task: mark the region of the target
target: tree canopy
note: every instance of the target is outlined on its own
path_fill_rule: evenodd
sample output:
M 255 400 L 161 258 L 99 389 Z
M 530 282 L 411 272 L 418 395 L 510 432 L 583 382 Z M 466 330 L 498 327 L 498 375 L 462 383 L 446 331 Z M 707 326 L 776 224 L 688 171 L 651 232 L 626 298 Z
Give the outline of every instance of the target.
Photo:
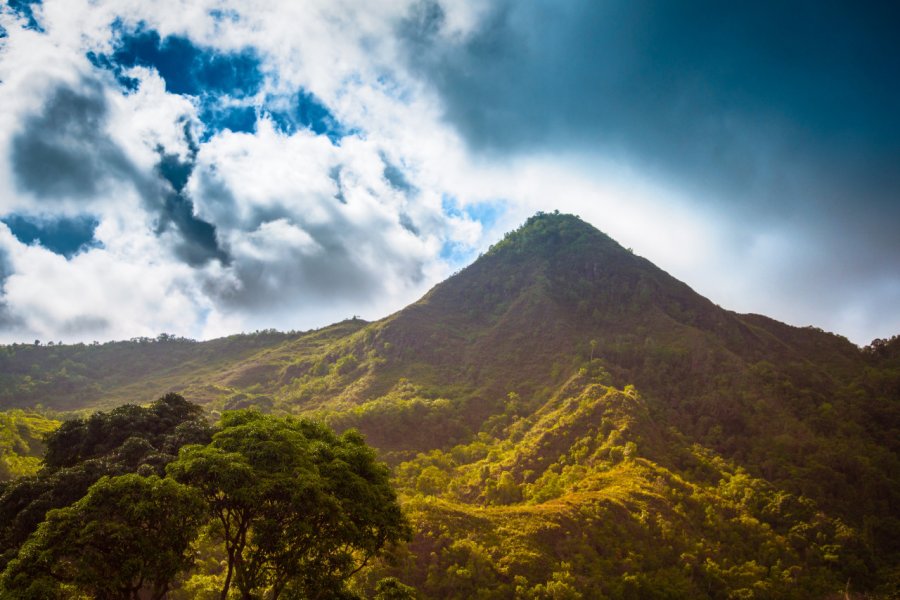
M 35 476 L 13 481 L 0 495 L 0 513 L 6 552 L 0 582 L 3 598 L 49 599 L 85 596 L 107 599 L 162 599 L 193 566 L 198 539 L 215 555 L 221 549 L 226 569 L 219 581 L 221 598 L 312 598 L 345 596 L 347 580 L 390 543 L 408 538 L 411 532 L 390 482 L 389 472 L 355 430 L 338 435 L 325 425 L 314 421 L 265 415 L 249 410 L 227 412 L 215 427 L 206 426 L 200 408 L 171 393 L 148 407 L 126 406 L 66 423 L 48 437 L 43 469 Z
M 69 506 L 85 496 L 90 486 L 104 476 L 115 476 L 133 473 L 164 475 L 164 465 L 175 459 L 181 446 L 190 443 L 204 443 L 209 441 L 212 432 L 200 408 L 179 395 L 169 393 L 147 406 L 124 405 L 107 412 L 97 412 L 87 417 L 67 421 L 46 436 L 42 468 L 33 476 L 19 478 L 7 484 L 0 492 L 0 569 L 16 554 L 29 535 L 35 531 L 49 510 Z
M 210 444 L 187 446 L 167 469 L 170 476 L 203 492 L 227 554 L 227 571 L 220 597 L 226 598 L 232 584 L 238 588 L 242 598 L 252 598 L 256 592 L 266 589 L 273 600 L 285 594 L 312 598 L 339 593 L 349 577 L 389 543 L 408 537 L 409 530 L 389 481 L 389 473 L 358 433 L 351 431 L 339 436 L 328 428 L 314 421 L 275 417 L 245 410 L 226 413 Z
M 8 566 L 3 575 L 3 585 L 11 596 L 19 598 L 69 598 L 61 584 L 96 598 L 149 599 L 159 600 L 165 596 L 176 574 L 192 565 L 189 547 L 205 517 L 205 505 L 198 491 L 169 479 L 130 474 L 116 477 L 104 477 L 91 486 L 85 497 L 68 507 L 52 510 Z

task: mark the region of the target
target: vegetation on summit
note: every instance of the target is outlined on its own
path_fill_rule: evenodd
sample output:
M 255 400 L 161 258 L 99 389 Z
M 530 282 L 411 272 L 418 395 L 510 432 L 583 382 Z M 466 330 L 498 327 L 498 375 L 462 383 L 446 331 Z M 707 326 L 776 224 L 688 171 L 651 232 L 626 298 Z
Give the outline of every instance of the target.
M 113 347 L 7 346 L 0 394 L 8 406 L 74 408 L 105 407 L 129 397 L 146 402 L 161 389 L 174 389 L 198 401 L 220 422 L 256 428 L 259 413 L 229 410 L 255 408 L 291 423 L 285 437 L 309 417 L 342 431 L 356 428 L 393 468 L 395 488 L 412 524 L 412 540 L 356 571 L 343 591 L 383 598 L 414 592 L 421 598 L 820 598 L 847 591 L 892 597 L 900 588 L 900 338 L 878 340 L 863 350 L 837 335 L 724 310 L 580 220 L 570 215 L 538 214 L 471 265 L 404 310 L 375 323 L 351 320 L 308 333 L 238 336 L 204 343 L 167 340 L 124 343 L 107 372 L 85 370 Z M 222 529 L 201 533 L 196 544 L 202 554 L 192 575 L 179 583 L 179 597 L 218 597 L 231 563 L 231 595 L 239 594 L 259 576 L 252 565 L 229 561 Z M 150 464 L 155 474 L 189 484 L 225 454 L 240 453 L 241 440 L 197 429 L 192 448 Z M 0 503 L 19 485 L 52 487 L 53 470 L 84 469 L 80 494 L 52 507 L 71 506 L 107 471 L 77 465 L 45 467 L 37 476 L 8 484 Z M 272 587 L 279 568 L 267 558 L 283 542 L 275 532 L 263 546 L 243 546 L 240 554 L 262 564 Z M 17 534 L 0 531 L 17 549 L 37 526 L 26 505 Z M 61 392 L 64 373 L 86 373 L 71 396 Z M 250 460 L 275 490 L 280 474 Z M 343 557 L 330 563 L 341 576 L 355 570 Z M 86 466 L 96 459 L 88 445 L 76 455 Z M 196 458 L 194 475 L 177 464 Z M 292 537 L 308 540 L 298 520 Z M 300 461 L 289 468 L 304 472 L 309 463 Z M 310 566 L 300 561 L 281 572 Z M 305 437 L 321 426 L 305 425 Z

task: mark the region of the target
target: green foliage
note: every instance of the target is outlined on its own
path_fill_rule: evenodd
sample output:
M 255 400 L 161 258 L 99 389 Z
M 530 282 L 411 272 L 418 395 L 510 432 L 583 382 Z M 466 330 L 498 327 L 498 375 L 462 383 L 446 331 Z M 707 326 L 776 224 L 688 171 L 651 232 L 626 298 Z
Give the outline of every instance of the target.
M 582 593 L 578 591 L 578 583 L 570 572 L 571 565 L 564 562 L 561 566 L 562 570 L 553 572 L 549 581 L 530 586 L 527 579 L 520 575 L 513 580 L 516 585 L 515 592 L 515 598 L 525 600 L 579 600 L 584 597 Z
M 359 320 L 349 320 L 323 330 L 302 333 L 294 332 L 284 333 L 268 330 L 203 342 L 162 334 L 156 338 L 137 338 L 122 342 L 64 345 L 14 344 L 0 347 L 0 405 L 21 407 L 41 405 L 57 410 L 96 409 L 134 401 L 148 402 L 157 396 L 160 389 L 179 389 L 193 397 L 205 400 L 218 399 L 228 395 L 230 386 L 256 383 L 261 376 L 277 376 L 279 368 L 269 369 L 267 363 L 275 357 L 270 348 L 282 345 L 289 348 L 310 347 L 359 329 L 366 323 Z M 262 364 L 258 358 L 261 354 L 267 357 Z
M 127 405 L 106 413 L 99 412 L 85 418 L 67 421 L 47 435 L 42 468 L 34 475 L 20 478 L 9 483 L 0 490 L 0 546 L 3 550 L 0 568 L 15 555 L 19 548 L 44 519 L 49 510 L 69 506 L 84 496 L 90 487 L 102 477 L 138 473 L 163 475 L 165 464 L 175 459 L 179 448 L 184 444 L 208 441 L 211 433 L 199 407 L 189 403 L 176 394 L 168 394 L 146 407 Z
M 107 413 L 97 412 L 85 418 L 66 421 L 47 438 L 44 464 L 51 469 L 66 468 L 91 459 L 107 456 L 116 451 L 121 459 L 132 462 L 138 457 L 145 459 L 147 447 L 170 454 L 181 445 L 182 438 L 190 438 L 203 428 L 202 409 L 177 394 L 169 393 L 146 408 L 133 405 L 124 405 Z
M 403 450 L 411 448 L 426 448 L 432 445 L 443 446 L 459 442 L 472 434 L 464 416 L 465 408 L 444 398 L 425 398 L 422 390 L 402 379 L 395 388 L 382 396 L 345 410 L 330 411 L 323 414 L 324 420 L 338 430 L 357 429 L 364 431 L 369 442 L 385 452 L 393 451 L 399 456 L 403 456 Z
M 90 487 L 85 497 L 68 507 L 52 510 L 4 571 L 1 581 L 8 597 L 19 598 L 46 597 L 65 597 L 58 584 L 67 584 L 85 594 L 99 598 L 150 598 L 156 600 L 164 597 L 177 573 L 189 567 L 193 561 L 188 549 L 205 517 L 205 506 L 199 492 L 169 479 L 161 479 L 154 475 L 146 477 L 131 474 L 111 478 L 103 477 Z
M 375 588 L 375 595 L 373 600 L 415 600 L 416 596 L 414 588 L 404 584 L 394 577 L 388 577 L 379 581 Z
M 201 343 L 169 339 L 83 347 L 5 346 L 0 353 L 0 402 L 68 408 L 106 406 L 120 398 L 148 399 L 160 389 L 185 390 L 217 417 L 224 409 L 249 408 L 323 420 L 339 430 L 357 428 L 391 465 L 418 532 L 409 546 L 391 553 L 397 561 L 360 570 L 352 585 L 371 596 L 384 575 L 418 588 L 421 598 L 564 597 L 572 591 L 590 598 L 714 597 L 826 597 L 850 587 L 851 594 L 893 589 L 900 554 L 900 338 L 877 340 L 862 350 L 838 336 L 723 310 L 572 215 L 538 214 L 480 258 L 406 309 L 373 324 L 353 320 L 308 333 L 241 336 Z M 70 474 L 64 466 L 54 477 L 72 476 L 71 484 L 24 480 L 8 498 L 41 499 L 32 515 L 68 503 L 107 470 L 107 458 L 89 458 Z M 180 598 L 201 597 L 222 586 L 227 556 L 213 541 L 223 532 L 209 530 L 202 539 L 203 567 L 186 580 Z M 160 471 L 141 441 L 122 441 L 113 464 Z M 88 434 L 75 444 L 81 457 L 93 456 Z M 0 530 L 9 531 L 5 517 L 1 500 Z
M 389 482 L 387 468 L 375 460 L 375 455 L 356 432 L 350 431 L 338 436 L 325 426 L 311 421 L 267 416 L 251 411 L 227 412 L 209 445 L 184 447 L 179 458 L 166 468 L 171 476 L 201 491 L 208 503 L 227 556 L 227 569 L 221 594 L 224 599 L 233 582 L 244 598 L 266 589 L 274 599 L 284 593 L 306 597 L 340 592 L 349 577 L 387 545 L 407 537 L 409 531 Z
M 11 410 L 0 413 L 0 482 L 15 478 L 33 474 L 40 468 L 40 458 L 44 450 L 43 438 L 59 426 L 59 421 L 39 414 L 26 412 L 21 410 Z
M 860 532 L 821 511 L 814 501 L 777 488 L 700 445 L 688 446 L 681 434 L 657 424 L 646 402 L 633 386 L 620 390 L 594 383 L 585 375 L 566 384 L 558 395 L 528 419 L 509 425 L 506 438 L 480 437 L 478 441 L 443 452 L 429 452 L 397 467 L 398 479 L 417 532 L 409 549 L 414 557 L 401 568 L 380 564 L 375 573 L 395 576 L 416 587 L 423 598 L 528 598 L 779 597 L 818 598 L 841 589 L 848 579 L 860 583 L 870 578 L 873 558 Z M 547 556 L 565 557 L 566 563 L 548 564 Z
M 248 410 L 226 412 L 213 432 L 204 422 L 199 407 L 172 393 L 146 407 L 128 406 L 64 423 L 48 436 L 43 468 L 36 476 L 17 480 L 4 489 L 0 504 L 8 517 L 4 531 L 8 544 L 0 584 L 3 598 L 113 598 L 228 597 L 232 587 L 243 598 L 351 597 L 346 581 L 387 546 L 409 538 L 409 526 L 401 511 L 386 468 L 354 430 L 337 435 L 325 425 L 308 420 L 268 416 Z M 386 579 L 380 592 L 385 597 L 409 597 L 409 587 Z M 194 575 L 186 573 L 200 556 Z

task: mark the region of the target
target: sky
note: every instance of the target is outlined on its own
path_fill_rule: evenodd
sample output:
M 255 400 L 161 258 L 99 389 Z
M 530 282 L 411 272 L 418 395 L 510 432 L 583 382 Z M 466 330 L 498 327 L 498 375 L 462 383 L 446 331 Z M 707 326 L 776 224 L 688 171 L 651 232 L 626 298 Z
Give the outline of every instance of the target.
M 204 339 L 259 329 L 307 330 L 354 316 L 375 320 L 400 309 L 461 268 L 538 210 L 574 213 L 724 307 L 833 331 L 860 345 L 900 333 L 900 12 L 895 3 L 534 0 L 168 0 L 7 0 L 0 5 L 0 343 L 101 341 L 168 334 Z

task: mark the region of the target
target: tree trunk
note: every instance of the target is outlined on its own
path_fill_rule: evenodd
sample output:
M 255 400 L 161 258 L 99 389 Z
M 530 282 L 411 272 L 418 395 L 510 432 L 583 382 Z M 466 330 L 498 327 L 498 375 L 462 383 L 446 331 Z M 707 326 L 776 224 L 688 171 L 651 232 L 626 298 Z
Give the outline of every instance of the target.
M 231 581 L 233 573 L 234 553 L 232 549 L 228 554 L 228 562 L 226 576 L 222 591 L 220 598 L 222 600 L 227 600 L 228 593 L 230 589 Z

